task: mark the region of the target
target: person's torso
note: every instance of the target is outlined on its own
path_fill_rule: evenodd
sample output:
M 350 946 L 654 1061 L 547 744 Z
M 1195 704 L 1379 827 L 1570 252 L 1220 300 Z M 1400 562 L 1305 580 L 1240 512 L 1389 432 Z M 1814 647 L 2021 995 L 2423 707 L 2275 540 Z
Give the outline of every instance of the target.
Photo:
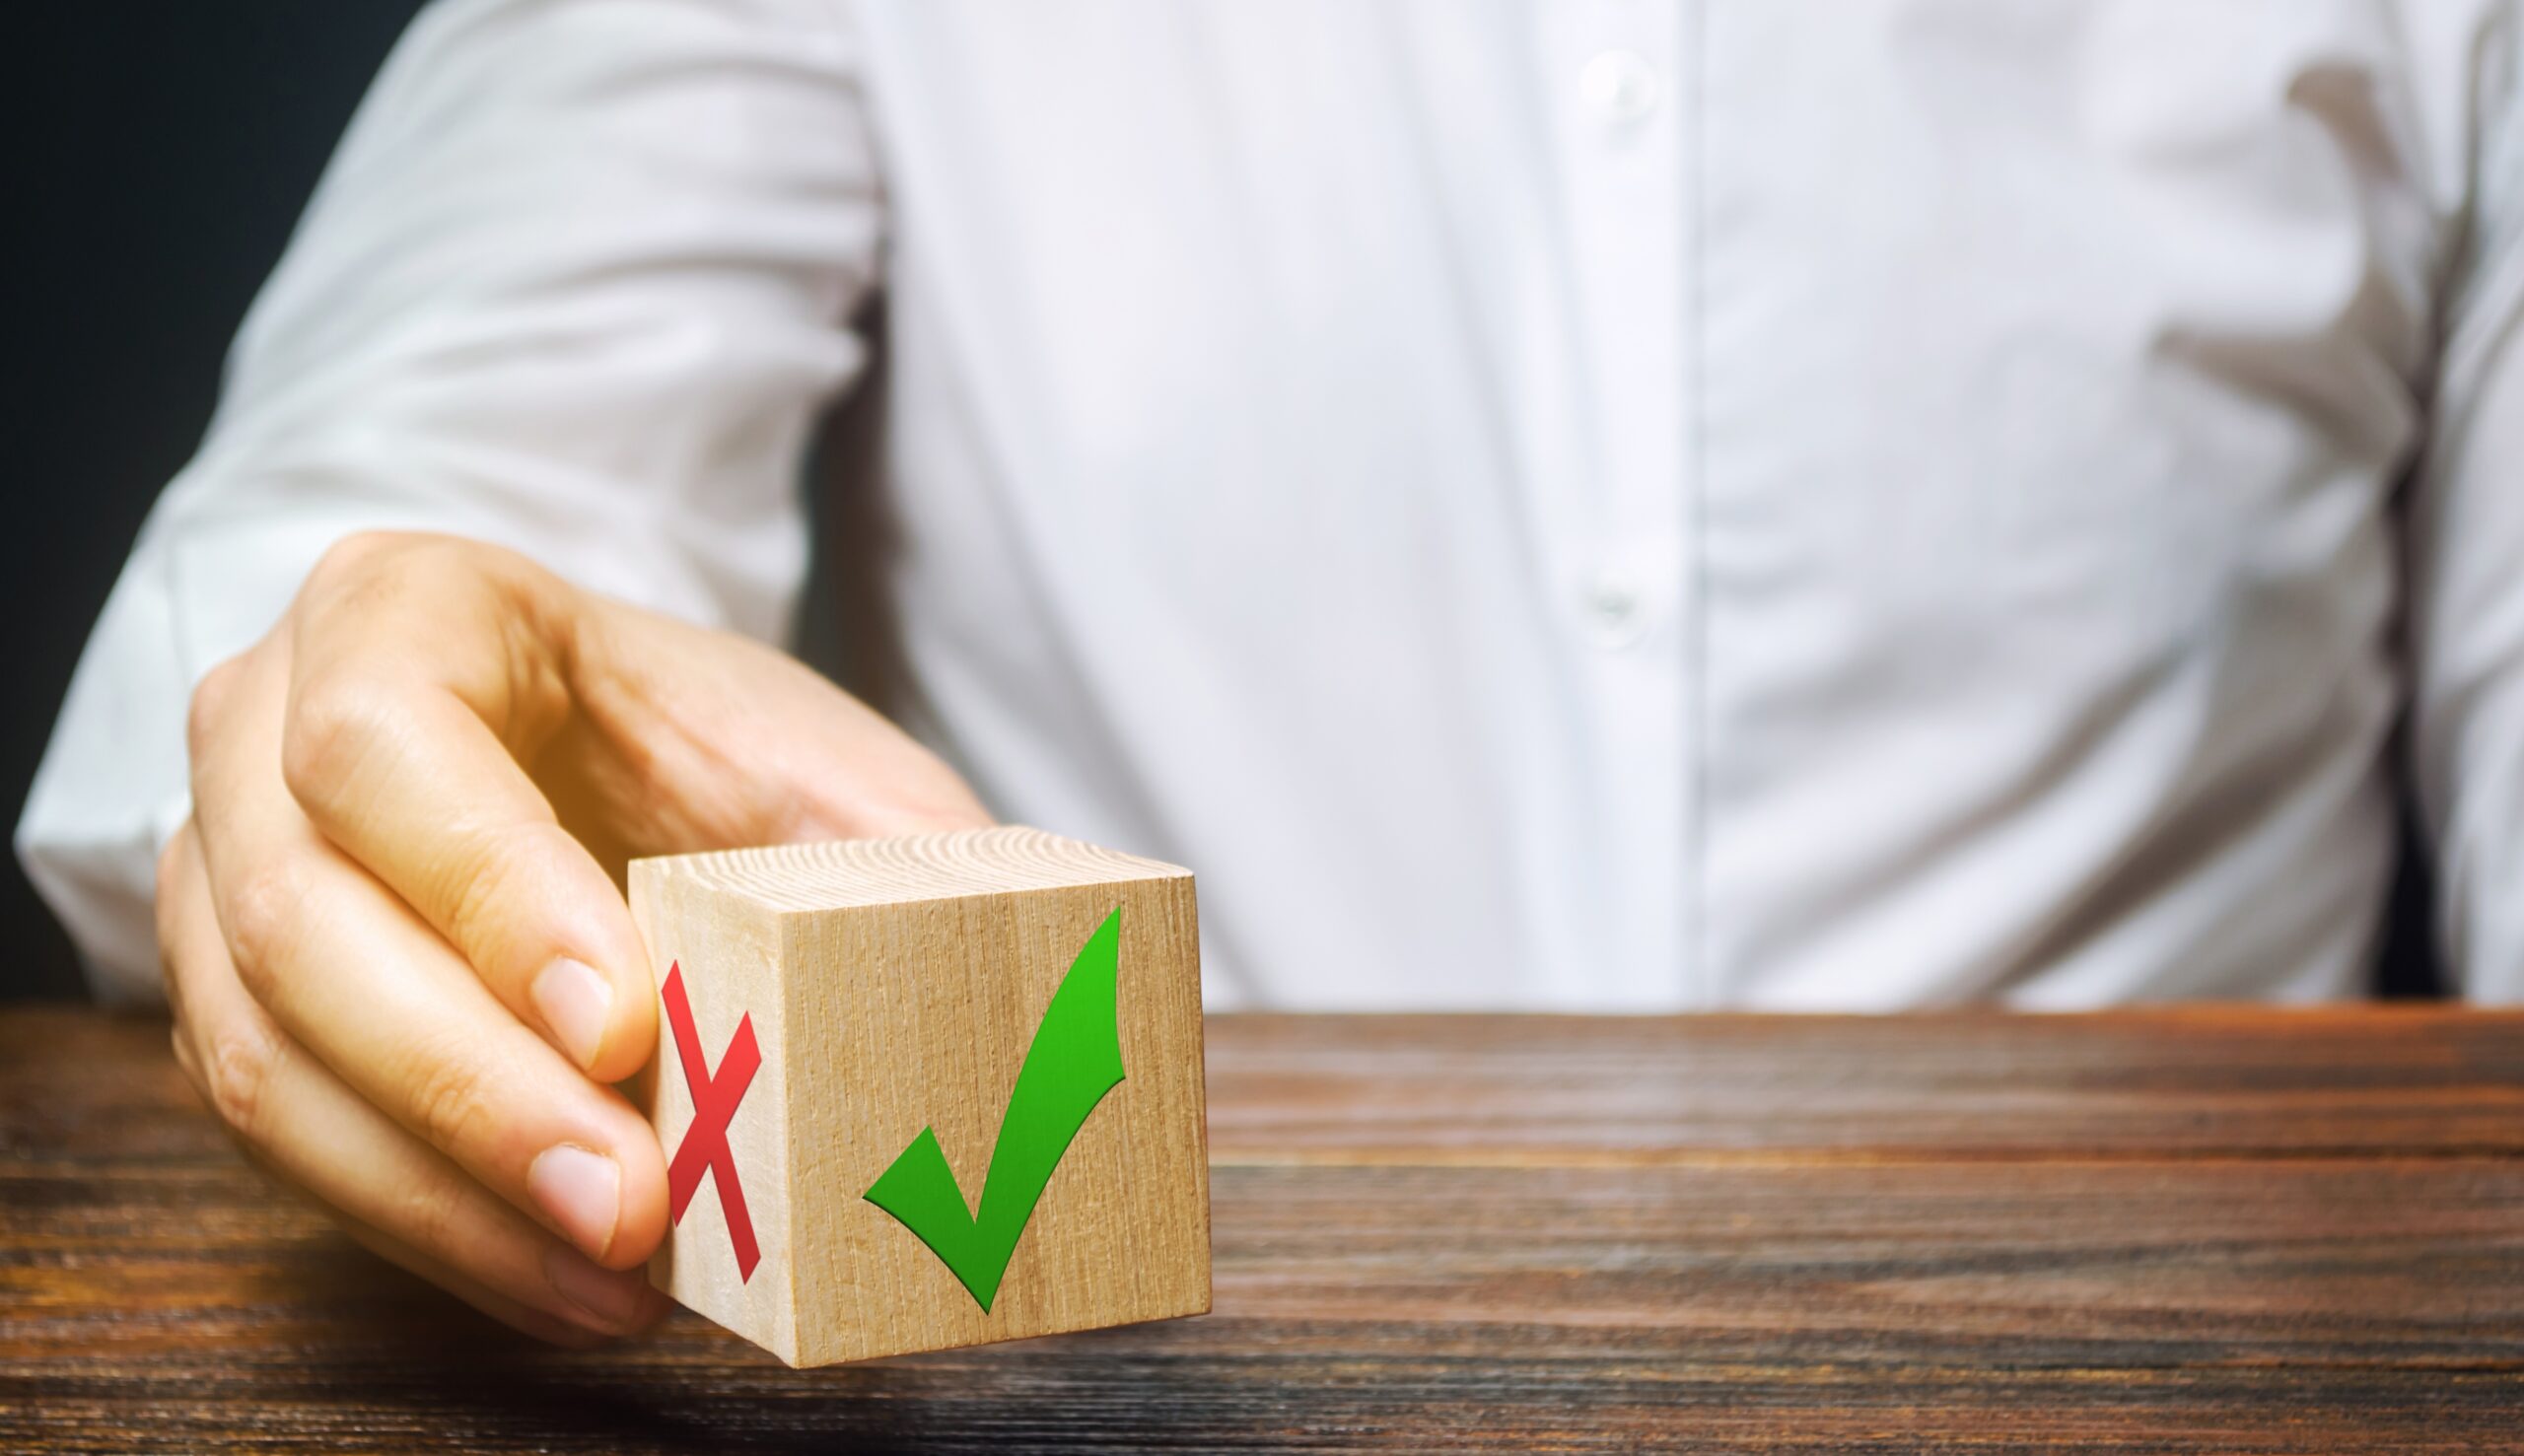
M 1184 862 L 1199 871 L 1216 1005 L 1883 1007 L 1995 996 L 2041 1006 L 2176 995 L 2329 997 L 2359 985 L 2393 840 L 2385 746 L 2397 697 L 2392 485 L 2416 438 L 2449 209 L 2419 36 L 2373 4 L 1559 4 L 981 5 L 913 0 L 861 6 L 887 177 L 895 582 L 918 688 L 953 751 L 1003 814 Z

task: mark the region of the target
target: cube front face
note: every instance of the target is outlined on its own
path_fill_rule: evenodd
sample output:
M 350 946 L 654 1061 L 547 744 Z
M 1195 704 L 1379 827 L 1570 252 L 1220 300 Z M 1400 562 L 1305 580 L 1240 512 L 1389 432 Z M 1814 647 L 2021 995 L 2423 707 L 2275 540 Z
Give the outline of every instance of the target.
M 1210 1305 L 1207 1173 L 1196 915 L 1191 876 L 1155 864 L 1134 877 L 831 906 L 761 906 L 662 863 L 634 865 L 633 906 L 661 977 L 679 963 L 710 1069 L 719 1070 L 741 1016 L 751 1014 L 762 1065 L 726 1130 L 760 1254 L 749 1279 L 742 1276 L 716 1188 L 703 1179 L 651 1272 L 668 1294 L 796 1364 L 809 1365 L 1204 1312 Z M 694 1103 L 663 1013 L 660 1059 L 642 1093 L 670 1157 L 694 1123 Z M 1100 1004 L 1089 942 L 1113 920 Z M 924 1188 L 926 1206 L 897 1194 Z
M 800 1362 L 815 1363 L 1046 1334 L 1206 1311 L 1211 1302 L 1196 921 L 1190 877 L 1178 876 L 802 914 L 788 924 L 792 1044 L 796 1058 L 790 1121 L 792 1166 L 813 1195 L 796 1201 Z M 1119 912 L 1115 1015 L 1124 1077 L 1091 1106 L 1053 1167 L 983 1310 L 980 1299 L 913 1229 L 865 1195 L 926 1130 L 934 1134 L 966 1211 L 980 1203 L 995 1156 L 1019 1156 L 999 1142 L 1019 1076 L 1054 996 L 1099 925 Z M 1067 1109 L 1054 1109 L 1052 1134 L 1067 1128 Z

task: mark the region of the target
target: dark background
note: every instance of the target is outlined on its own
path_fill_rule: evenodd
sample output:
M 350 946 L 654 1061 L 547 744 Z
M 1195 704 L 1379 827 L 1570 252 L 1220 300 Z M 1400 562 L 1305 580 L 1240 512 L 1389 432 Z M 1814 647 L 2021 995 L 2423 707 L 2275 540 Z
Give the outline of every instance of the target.
M 0 721 L 0 805 L 13 826 L 79 651 L 151 501 L 196 447 L 216 395 L 221 359 L 241 316 L 277 256 L 345 121 L 419 0 L 255 0 L 244 5 L 84 0 L 77 4 L 24 5 L 0 29 L 15 172 L 10 189 L 11 400 L 0 464 L 13 486 L 13 520 L 0 534 L 0 651 L 14 666 L 14 690 Z M 66 940 L 10 858 L 0 877 L 0 999 L 82 994 Z M 2408 856 L 2380 979 L 2388 994 L 2425 994 L 2437 984 L 2424 931 L 2425 888 L 2416 856 Z M 860 429 L 844 420 L 837 454 L 853 454 Z M 810 594 L 806 621 L 836 618 Z M 867 389 L 852 415 L 870 414 Z
M 8 231 L 10 398 L 0 448 L 12 517 L 0 536 L 0 659 L 11 663 L 11 692 L 0 716 L 0 809 L 13 827 L 80 649 L 151 502 L 196 448 L 215 398 L 226 344 L 280 250 L 344 123 L 418 0 L 254 0 L 242 4 L 80 0 L 72 4 L 15 4 L 0 30 L 11 141 Z M 0 997 L 83 993 L 66 940 L 10 857 L 0 879 Z

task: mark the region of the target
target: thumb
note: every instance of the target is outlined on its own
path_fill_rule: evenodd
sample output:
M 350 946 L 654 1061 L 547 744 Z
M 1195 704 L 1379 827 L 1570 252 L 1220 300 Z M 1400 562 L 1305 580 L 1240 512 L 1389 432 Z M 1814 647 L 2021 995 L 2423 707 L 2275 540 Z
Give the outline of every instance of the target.
M 586 597 L 521 556 L 447 536 L 355 537 L 317 567 L 292 609 L 288 701 L 280 758 L 289 793 L 322 833 L 399 896 L 460 953 L 501 1002 L 594 1078 L 612 1082 L 638 1070 L 656 1044 L 655 994 L 645 949 L 612 877 L 567 829 L 521 760 L 538 757 L 572 714 L 564 672 Z

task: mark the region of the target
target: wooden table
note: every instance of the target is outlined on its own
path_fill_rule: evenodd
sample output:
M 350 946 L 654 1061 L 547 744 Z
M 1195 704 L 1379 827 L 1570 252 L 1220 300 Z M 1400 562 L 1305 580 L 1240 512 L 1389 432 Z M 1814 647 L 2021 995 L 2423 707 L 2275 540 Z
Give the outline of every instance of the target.
M 2064 1018 L 1215 1018 L 1210 1033 L 1217 1313 L 1207 1318 L 797 1373 L 688 1315 L 642 1342 L 581 1355 L 529 1346 L 376 1262 L 243 1167 L 168 1065 L 164 1024 L 66 1010 L 0 1012 L 0 1450 L 120 1448 L 976 1450 L 1046 1446 L 1900 1450 L 1938 1445 L 2290 1451 L 2524 1448 L 2524 1017 L 2433 1009 L 2201 1010 Z

